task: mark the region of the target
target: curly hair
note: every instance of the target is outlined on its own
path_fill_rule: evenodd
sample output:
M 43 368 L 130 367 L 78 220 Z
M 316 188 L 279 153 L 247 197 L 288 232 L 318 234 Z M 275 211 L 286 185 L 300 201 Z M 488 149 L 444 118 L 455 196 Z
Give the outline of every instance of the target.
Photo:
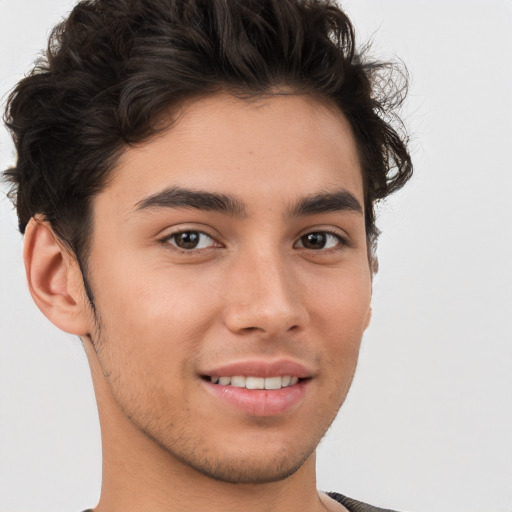
M 327 99 L 337 106 L 351 125 L 361 161 L 364 185 L 366 234 L 372 251 L 379 233 L 375 221 L 375 203 L 404 185 L 412 173 L 407 136 L 396 113 L 404 97 L 406 80 L 398 80 L 392 65 L 367 59 L 365 51 L 356 52 L 354 29 L 346 14 L 331 0 L 83 0 L 73 9 L 68 18 L 54 28 L 45 55 L 9 95 L 4 120 L 13 137 L 17 152 L 17 164 L 4 172 L 19 217 L 19 229 L 23 233 L 30 218 L 38 215 L 47 220 L 66 246 L 74 252 L 79 262 L 86 262 L 91 225 L 91 199 L 106 186 L 118 159 L 125 148 L 144 141 L 171 124 L 162 127 L 162 116 L 173 112 L 186 100 L 222 91 L 243 97 L 257 97 L 275 94 L 276 89 L 309 94 Z

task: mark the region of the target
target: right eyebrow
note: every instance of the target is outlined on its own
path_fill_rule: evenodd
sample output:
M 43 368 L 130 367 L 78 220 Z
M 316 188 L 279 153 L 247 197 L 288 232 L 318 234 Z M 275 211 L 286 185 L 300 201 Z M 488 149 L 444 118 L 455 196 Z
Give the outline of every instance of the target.
M 229 195 L 209 192 L 179 187 L 170 187 L 149 196 L 136 203 L 135 207 L 135 211 L 139 211 L 158 208 L 184 208 L 208 211 L 214 211 L 230 215 L 236 217 L 242 217 L 246 216 L 246 210 L 244 205 L 239 199 Z

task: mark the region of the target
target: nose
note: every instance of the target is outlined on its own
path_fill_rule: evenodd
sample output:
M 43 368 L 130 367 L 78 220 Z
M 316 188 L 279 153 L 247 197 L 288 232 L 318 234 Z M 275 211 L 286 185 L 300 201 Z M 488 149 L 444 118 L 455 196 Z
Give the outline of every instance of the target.
M 270 338 L 274 338 L 291 331 L 298 331 L 305 327 L 308 320 L 308 313 L 303 300 L 299 285 L 294 277 L 291 265 L 286 263 L 280 255 L 259 253 L 248 258 L 240 258 L 231 268 L 225 295 L 224 323 L 229 330 L 238 334 L 257 331 L 261 335 Z

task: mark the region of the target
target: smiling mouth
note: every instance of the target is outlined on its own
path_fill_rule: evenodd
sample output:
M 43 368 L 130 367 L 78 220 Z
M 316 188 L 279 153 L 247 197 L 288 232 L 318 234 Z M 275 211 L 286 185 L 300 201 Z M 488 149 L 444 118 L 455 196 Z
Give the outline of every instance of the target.
M 205 379 L 214 384 L 222 386 L 228 386 L 253 390 L 277 390 L 288 387 L 293 386 L 306 379 L 302 379 L 296 376 L 285 375 L 283 376 L 260 377 L 250 376 L 205 376 Z
M 281 371 L 264 365 L 259 368 L 254 368 L 257 364 L 246 364 L 245 375 L 239 375 L 242 371 L 241 365 L 236 365 L 232 368 L 217 369 L 207 373 L 202 376 L 207 391 L 224 403 L 245 415 L 261 417 L 277 416 L 296 409 L 306 397 L 309 388 L 308 384 L 314 377 L 302 367 L 291 364 L 281 364 Z M 247 366 L 253 366 L 252 370 L 247 368 Z

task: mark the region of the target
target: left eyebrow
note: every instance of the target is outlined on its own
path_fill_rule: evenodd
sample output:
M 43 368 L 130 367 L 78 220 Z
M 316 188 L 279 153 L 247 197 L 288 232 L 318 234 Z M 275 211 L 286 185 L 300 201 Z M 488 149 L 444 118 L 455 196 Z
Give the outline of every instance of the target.
M 299 201 L 291 210 L 291 216 L 301 216 L 342 211 L 354 211 L 360 214 L 364 213 L 360 203 L 352 193 L 344 189 L 330 193 L 324 193 L 307 196 Z

